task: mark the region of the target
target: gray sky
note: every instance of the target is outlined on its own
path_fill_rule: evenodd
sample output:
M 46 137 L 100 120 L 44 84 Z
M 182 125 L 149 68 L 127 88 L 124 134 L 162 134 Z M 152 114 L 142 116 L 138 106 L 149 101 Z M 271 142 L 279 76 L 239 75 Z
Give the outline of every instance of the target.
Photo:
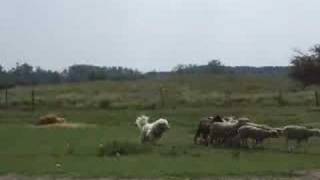
M 26 62 L 46 68 L 61 70 L 63 68 L 76 63 L 82 63 L 109 66 L 116 65 L 137 68 L 144 71 L 153 70 L 171 70 L 176 64 L 204 64 L 213 59 L 221 59 L 225 65 L 252 65 L 256 66 L 269 65 L 288 65 L 291 56 L 294 48 L 305 50 L 320 41 L 320 0 L 314 0 L 158 0 L 19 0 L 1 0 L 0 5 L 0 64 L 10 68 L 17 62 Z

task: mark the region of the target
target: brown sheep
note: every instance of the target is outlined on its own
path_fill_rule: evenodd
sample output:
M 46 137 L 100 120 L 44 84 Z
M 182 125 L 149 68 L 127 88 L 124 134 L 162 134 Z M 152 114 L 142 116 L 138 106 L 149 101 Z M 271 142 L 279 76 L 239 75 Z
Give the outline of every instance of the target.
M 208 145 L 208 143 L 207 141 L 210 130 L 210 125 L 215 122 L 223 122 L 222 118 L 218 115 L 214 115 L 206 118 L 201 119 L 199 123 L 198 128 L 194 137 L 194 143 L 196 144 L 198 143 L 198 139 L 200 136 L 201 141 L 205 143 L 204 144 Z
M 208 140 L 210 144 L 213 144 L 213 140 L 214 141 L 221 144 L 221 143 L 225 143 L 228 139 L 231 139 L 235 137 L 238 133 L 238 129 L 242 126 L 249 122 L 249 120 L 247 119 L 240 119 L 233 122 L 215 122 L 210 125 L 209 132 L 209 140 Z

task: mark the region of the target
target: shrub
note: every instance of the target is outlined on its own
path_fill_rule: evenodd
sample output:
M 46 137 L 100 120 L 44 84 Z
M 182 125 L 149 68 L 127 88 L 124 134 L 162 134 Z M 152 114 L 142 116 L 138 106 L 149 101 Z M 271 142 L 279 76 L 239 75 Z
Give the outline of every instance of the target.
M 110 108 L 111 102 L 109 99 L 104 99 L 100 101 L 99 104 L 99 108 L 101 108 L 105 109 Z

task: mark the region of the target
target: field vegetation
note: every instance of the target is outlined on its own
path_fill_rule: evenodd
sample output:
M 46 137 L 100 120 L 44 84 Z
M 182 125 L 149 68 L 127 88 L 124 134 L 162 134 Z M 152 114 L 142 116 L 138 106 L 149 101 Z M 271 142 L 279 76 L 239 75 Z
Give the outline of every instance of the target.
M 219 176 L 293 176 L 297 170 L 320 169 L 320 139 L 312 138 L 307 148 L 298 148 L 288 154 L 283 138 L 273 139 L 266 142 L 264 148 L 248 149 L 231 149 L 220 147 L 206 147 L 193 144 L 193 137 L 200 118 L 213 114 L 245 116 L 258 123 L 262 123 L 277 127 L 289 124 L 296 124 L 320 128 L 319 118 L 320 108 L 315 106 L 315 92 L 318 86 L 304 88 L 284 76 L 267 77 L 261 76 L 202 75 L 180 75 L 158 78 L 116 82 L 112 81 L 106 81 L 53 85 L 42 85 L 34 87 L 35 97 L 35 110 L 31 111 L 31 87 L 16 87 L 9 90 L 9 104 L 6 108 L 1 97 L 2 106 L 0 112 L 0 174 L 14 173 L 32 176 L 49 174 L 56 176 L 91 177 L 173 177 L 177 178 Z M 141 145 L 139 140 L 139 131 L 133 124 L 137 116 L 142 114 L 150 115 L 153 121 L 160 117 L 167 118 L 171 126 L 170 130 L 158 144 L 153 146 Z M 39 117 L 48 113 L 55 113 L 66 118 L 68 122 L 80 123 L 89 125 L 79 128 L 38 128 L 33 126 Z

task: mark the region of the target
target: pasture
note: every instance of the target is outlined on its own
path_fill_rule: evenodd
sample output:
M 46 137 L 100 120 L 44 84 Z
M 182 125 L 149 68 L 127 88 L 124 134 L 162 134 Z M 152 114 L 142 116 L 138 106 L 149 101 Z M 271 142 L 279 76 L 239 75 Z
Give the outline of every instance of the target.
M 186 178 L 230 176 L 293 176 L 298 171 L 305 170 L 320 169 L 320 139 L 312 138 L 306 150 L 299 148 L 288 154 L 283 138 L 269 140 L 264 144 L 264 148 L 250 149 L 231 149 L 220 147 L 206 147 L 193 144 L 193 137 L 200 118 L 213 114 L 246 116 L 255 122 L 267 124 L 274 126 L 283 126 L 289 124 L 297 124 L 320 128 L 319 119 L 320 109 L 314 106 L 313 89 L 300 89 L 292 82 L 284 77 L 279 78 L 229 77 L 175 77 L 163 80 L 144 80 L 133 82 L 101 82 L 66 85 L 36 86 L 36 109 L 33 113 L 29 108 L 30 103 L 29 96 L 30 88 L 17 88 L 10 90 L 10 108 L 0 110 L 0 174 L 9 174 L 13 173 L 30 176 L 50 175 L 55 176 L 88 177 L 119 177 L 156 178 L 163 177 Z M 160 141 L 158 145 L 152 146 L 144 146 L 140 144 L 139 131 L 133 124 L 137 115 L 145 114 L 155 118 L 164 117 L 169 120 L 171 128 Z M 68 122 L 83 123 L 93 126 L 77 128 L 39 128 L 32 126 L 40 116 L 48 113 L 56 113 L 65 117 Z M 161 88 L 165 89 L 165 93 L 161 95 Z M 120 148 L 122 153 L 117 152 Z

